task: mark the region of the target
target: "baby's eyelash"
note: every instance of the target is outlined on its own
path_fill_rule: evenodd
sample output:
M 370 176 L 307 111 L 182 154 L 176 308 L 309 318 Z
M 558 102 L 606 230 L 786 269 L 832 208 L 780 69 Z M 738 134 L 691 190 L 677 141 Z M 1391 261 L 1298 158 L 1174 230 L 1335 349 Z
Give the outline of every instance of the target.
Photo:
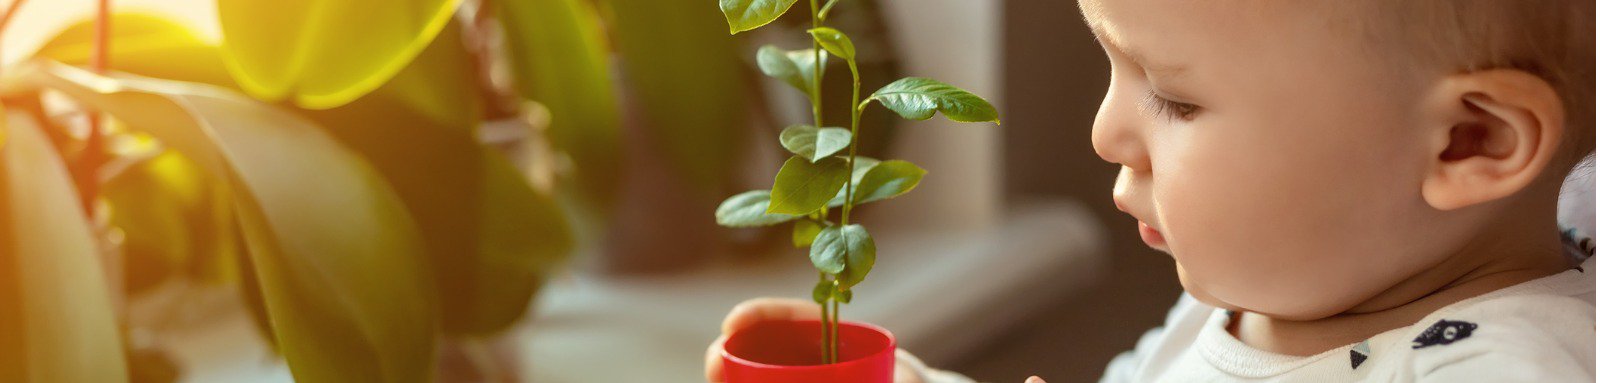
M 1153 91 L 1149 91 L 1140 104 L 1142 108 L 1154 115 L 1186 121 L 1192 120 L 1199 109 L 1198 105 L 1174 101 L 1165 98 L 1160 96 Z

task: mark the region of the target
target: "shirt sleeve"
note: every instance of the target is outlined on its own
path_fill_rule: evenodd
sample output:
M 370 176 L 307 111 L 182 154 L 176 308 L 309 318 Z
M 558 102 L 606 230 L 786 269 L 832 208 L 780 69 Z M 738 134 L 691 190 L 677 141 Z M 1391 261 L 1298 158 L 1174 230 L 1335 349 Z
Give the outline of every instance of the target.
M 1213 308 L 1204 305 L 1184 292 L 1169 311 L 1162 327 L 1150 329 L 1142 335 L 1132 350 L 1126 351 L 1114 357 L 1105 370 L 1099 382 L 1110 383 L 1136 382 L 1151 379 L 1147 376 L 1151 369 L 1158 369 L 1172 358 L 1174 350 L 1179 349 L 1187 345 L 1184 341 L 1191 339 L 1203 324 L 1207 315 Z
M 1416 370 L 1419 382 L 1453 382 L 1476 381 L 1511 382 L 1550 382 L 1595 381 L 1595 320 L 1593 307 L 1575 299 L 1555 296 L 1542 296 L 1509 299 L 1477 305 L 1453 316 L 1477 324 L 1471 337 L 1449 344 L 1416 348 Z
M 1162 336 L 1164 331 L 1164 326 L 1149 330 L 1141 336 L 1134 349 L 1125 351 L 1114 357 L 1108 365 L 1099 382 L 1104 383 L 1121 383 L 1136 382 L 1136 376 L 1139 369 L 1149 357 L 1155 345 Z

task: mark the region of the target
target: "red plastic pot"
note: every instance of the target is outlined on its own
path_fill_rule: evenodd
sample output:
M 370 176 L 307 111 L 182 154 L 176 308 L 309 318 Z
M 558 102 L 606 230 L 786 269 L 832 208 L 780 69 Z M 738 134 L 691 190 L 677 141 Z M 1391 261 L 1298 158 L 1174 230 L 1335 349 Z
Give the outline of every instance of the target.
M 728 383 L 893 383 L 896 344 L 893 336 L 888 330 L 869 324 L 840 321 L 839 326 L 839 363 L 823 364 L 821 354 L 821 322 L 817 320 L 803 321 L 773 321 L 761 322 L 733 334 L 723 346 L 724 372 Z

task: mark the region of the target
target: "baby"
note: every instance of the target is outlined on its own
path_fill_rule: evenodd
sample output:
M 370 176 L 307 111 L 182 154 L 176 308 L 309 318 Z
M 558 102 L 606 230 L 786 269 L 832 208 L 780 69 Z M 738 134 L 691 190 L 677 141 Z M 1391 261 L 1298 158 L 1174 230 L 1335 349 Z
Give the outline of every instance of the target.
M 1104 160 L 1122 165 L 1113 193 L 1118 208 L 1139 219 L 1138 231 L 1147 244 L 1172 256 L 1185 292 L 1161 328 L 1146 333 L 1135 348 L 1112 361 L 1101 381 L 1595 381 L 1595 320 L 1593 243 L 1557 226 L 1557 198 L 1566 174 L 1594 149 L 1595 2 L 1584 0 L 1410 0 L 1294 1 L 1242 0 L 1081 0 L 1079 6 L 1112 63 L 1111 82 L 1093 127 L 1093 147 Z M 735 308 L 724 325 L 724 334 L 761 320 L 815 316 L 815 306 L 805 301 L 758 299 Z M 926 368 L 902 351 L 898 382 L 964 381 L 959 376 Z M 720 381 L 720 359 L 707 358 L 708 380 Z

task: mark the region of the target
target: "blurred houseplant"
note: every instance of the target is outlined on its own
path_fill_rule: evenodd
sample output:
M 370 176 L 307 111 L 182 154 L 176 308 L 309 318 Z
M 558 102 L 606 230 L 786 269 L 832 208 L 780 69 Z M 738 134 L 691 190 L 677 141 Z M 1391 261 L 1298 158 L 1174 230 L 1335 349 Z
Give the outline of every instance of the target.
M 812 125 L 797 124 L 785 128 L 779 138 L 781 146 L 793 154 L 778 172 L 770 190 L 752 190 L 728 198 L 716 210 L 716 223 L 730 227 L 766 226 L 793 221 L 792 242 L 798 248 L 810 247 L 809 257 L 820 278 L 811 293 L 821 312 L 819 355 L 814 364 L 841 365 L 839 305 L 852 301 L 852 287 L 863 281 L 875 263 L 877 249 L 873 239 L 862 225 L 850 223 L 851 212 L 857 205 L 892 198 L 911 191 L 927 172 L 910 162 L 895 160 L 882 161 L 857 155 L 860 115 L 874 101 L 910 120 L 927 120 L 937 113 L 957 122 L 999 122 L 996 109 L 982 98 L 955 87 L 931 79 L 912 77 L 891 82 L 862 100 L 855 45 L 843 32 L 823 25 L 838 0 L 830 0 L 820 6 L 818 0 L 810 0 L 811 49 L 788 51 L 770 45 L 761 47 L 756 56 L 762 72 L 805 93 L 812 104 Z M 846 62 L 851 74 L 850 129 L 823 126 L 822 84 L 829 54 Z M 752 30 L 772 22 L 789 10 L 798 0 L 719 0 L 731 34 Z M 729 339 L 729 353 L 737 353 L 738 334 Z M 839 209 L 838 222 L 830 220 L 831 209 Z M 767 360 L 766 364 L 783 364 Z
M 262 329 L 299 382 L 426 381 L 435 378 L 439 344 L 471 343 L 504 330 L 526 313 L 530 298 L 574 248 L 569 212 L 604 211 L 615 194 L 617 110 L 599 11 L 584 0 L 539 0 L 460 4 L 460 0 L 219 1 L 220 45 L 201 40 L 183 26 L 152 14 L 112 13 L 104 0 L 96 19 L 66 28 L 24 64 L 0 70 L 0 146 L 0 381 L 125 381 L 173 375 L 149 372 L 155 363 L 130 363 L 126 301 L 145 290 L 175 280 L 238 283 Z M 523 137 L 547 133 L 566 160 L 555 189 L 538 186 L 503 153 L 480 141 L 486 126 L 508 126 Z M 496 48 L 508 52 L 514 89 L 489 81 Z M 548 130 L 534 130 L 529 115 L 548 110 Z M 552 192 L 562 190 L 582 207 L 562 208 Z M 521 164 L 533 168 L 556 168 L 555 160 Z M 15 18 L 22 2 L 15 1 L 3 17 Z M 545 108 L 525 106 L 516 94 Z
M 166 381 L 184 373 L 133 334 L 140 329 L 127 307 L 162 291 L 203 286 L 236 287 L 262 332 L 299 382 L 444 380 L 516 380 L 481 348 L 525 315 L 530 299 L 573 252 L 592 246 L 603 235 L 626 239 L 608 268 L 627 269 L 682 264 L 682 257 L 704 257 L 707 240 L 659 228 L 687 226 L 672 207 L 711 205 L 731 187 L 750 120 L 748 72 L 702 0 L 420 0 L 396 3 L 373 0 L 218 0 L 221 42 L 203 40 L 185 26 L 156 14 L 112 12 L 111 1 L 101 0 L 97 17 L 64 29 L 22 64 L 0 69 L 0 240 L 0 381 Z M 664 173 L 676 189 L 635 182 L 640 174 Z M 1 21 L 26 16 L 22 0 L 12 0 Z M 472 360 L 468 377 L 453 376 L 449 370 L 463 358 Z M 636 241 L 640 233 L 665 233 L 661 242 Z M 862 66 L 867 79 L 893 69 L 883 70 Z M 546 138 L 552 150 L 527 150 Z M 717 231 L 699 230 L 714 241 Z

